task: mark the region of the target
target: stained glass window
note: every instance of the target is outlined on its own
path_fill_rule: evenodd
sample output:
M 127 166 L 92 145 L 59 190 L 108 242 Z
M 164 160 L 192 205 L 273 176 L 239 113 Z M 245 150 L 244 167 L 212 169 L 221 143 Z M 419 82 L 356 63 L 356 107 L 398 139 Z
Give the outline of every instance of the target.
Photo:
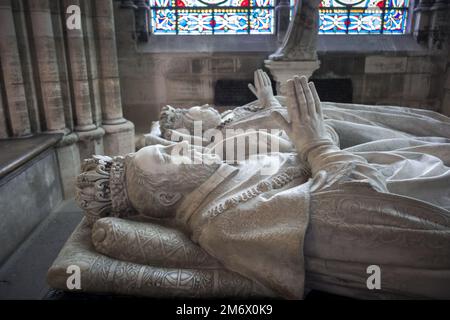
M 275 30 L 274 3 L 275 0 L 150 0 L 151 14 L 151 29 L 153 34 L 206 35 L 222 35 L 231 34 L 235 35 L 244 34 L 273 34 Z
M 275 8 L 276 0 L 149 0 L 151 9 L 151 30 L 153 34 L 159 35 L 163 34 L 170 35 L 206 35 L 275 34 Z M 319 9 L 320 19 L 319 34 L 405 34 L 408 18 L 408 9 L 410 0 L 322 0 Z M 292 9 L 297 0 L 290 0 Z
M 322 0 L 319 9 L 320 20 L 319 23 L 319 34 L 405 34 L 408 18 L 409 0 Z M 291 0 L 292 8 L 297 0 Z

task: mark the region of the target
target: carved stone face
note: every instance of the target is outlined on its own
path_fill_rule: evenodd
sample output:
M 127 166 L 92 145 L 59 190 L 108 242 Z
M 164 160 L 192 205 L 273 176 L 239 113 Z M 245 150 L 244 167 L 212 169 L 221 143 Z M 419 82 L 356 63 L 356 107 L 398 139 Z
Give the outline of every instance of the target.
M 130 201 L 135 209 L 143 215 L 158 218 L 169 217 L 173 215 L 182 198 L 191 192 L 210 177 L 218 167 L 219 163 L 216 156 L 209 155 L 205 155 L 195 150 L 186 142 L 183 142 L 167 146 L 156 145 L 143 148 L 136 153 L 131 164 L 127 169 L 127 178 L 128 194 Z
M 221 123 L 221 117 L 219 112 L 212 107 L 208 105 L 202 106 L 196 106 L 189 109 L 187 113 L 183 117 L 183 122 L 187 128 L 193 133 L 194 125 L 194 121 L 201 121 L 202 127 L 203 132 L 207 130 L 217 128 Z
M 173 144 L 168 146 L 156 145 L 143 148 L 136 153 L 134 161 L 143 171 L 161 174 L 176 174 L 181 169 L 182 165 L 186 165 L 193 166 L 197 165 L 201 166 L 205 164 L 205 161 L 208 164 L 219 161 L 216 155 L 204 154 L 198 151 L 187 142 L 183 140 L 183 142 Z
M 208 105 L 204 105 L 202 106 L 196 106 L 188 109 L 174 108 L 170 106 L 166 106 L 161 110 L 159 122 L 162 136 L 165 138 L 170 140 L 170 130 L 187 129 L 192 136 L 197 133 L 194 129 L 195 122 L 201 122 L 201 133 L 202 133 L 208 130 L 217 128 L 222 122 L 220 113 L 212 107 Z

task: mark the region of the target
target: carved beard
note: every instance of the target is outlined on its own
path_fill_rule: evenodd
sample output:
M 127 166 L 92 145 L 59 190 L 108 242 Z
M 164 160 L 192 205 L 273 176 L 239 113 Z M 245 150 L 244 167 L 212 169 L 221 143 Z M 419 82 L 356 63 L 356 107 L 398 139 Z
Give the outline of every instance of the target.
M 130 161 L 127 170 L 126 182 L 128 195 L 130 204 L 137 212 L 143 216 L 153 218 L 169 218 L 173 216 L 177 205 L 182 197 L 187 195 L 193 191 L 209 178 L 217 169 L 220 164 L 180 164 L 176 165 L 176 170 L 168 170 L 166 174 L 153 173 L 153 174 L 143 172 L 134 161 Z

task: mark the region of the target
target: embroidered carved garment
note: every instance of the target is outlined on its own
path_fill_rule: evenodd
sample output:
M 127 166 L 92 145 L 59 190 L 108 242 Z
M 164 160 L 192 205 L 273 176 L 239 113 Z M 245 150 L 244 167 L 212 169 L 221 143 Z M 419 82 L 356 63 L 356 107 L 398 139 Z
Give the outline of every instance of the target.
M 205 201 L 206 205 L 193 212 L 183 212 L 189 218 L 184 217 L 193 233 L 193 239 L 210 254 L 222 262 L 224 266 L 265 286 L 279 296 L 287 298 L 303 298 L 304 289 L 318 289 L 361 298 L 402 298 L 409 297 L 432 298 L 450 298 L 450 227 L 448 207 L 449 178 L 449 168 L 438 158 L 430 155 L 404 151 L 383 153 L 378 158 L 372 153 L 362 153 L 357 155 L 331 147 L 324 150 L 316 149 L 309 158 L 314 179 L 305 184 L 304 176 L 287 180 L 277 188 L 271 186 L 265 190 L 261 186 L 266 182 L 271 183 L 295 162 L 285 154 L 278 156 L 282 159 L 278 173 L 267 180 L 260 176 L 245 165 L 241 168 L 244 173 L 242 178 L 237 175 L 231 180 L 209 194 Z M 383 277 L 381 290 L 371 291 L 366 287 L 367 269 L 371 264 L 381 267 Z M 427 183 L 429 189 L 414 188 L 414 181 Z M 427 197 L 434 190 L 440 193 L 441 197 Z M 388 189 L 394 189 L 398 194 L 390 194 Z

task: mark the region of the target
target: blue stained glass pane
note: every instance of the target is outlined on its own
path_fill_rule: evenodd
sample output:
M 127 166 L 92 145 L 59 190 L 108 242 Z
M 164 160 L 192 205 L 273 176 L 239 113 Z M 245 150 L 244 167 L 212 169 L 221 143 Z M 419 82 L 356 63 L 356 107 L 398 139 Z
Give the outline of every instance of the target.
M 229 7 L 248 7 L 249 0 L 171 0 L 173 5 L 175 6 L 182 7 L 210 7 L 214 6 Z
M 228 10 L 214 10 L 214 34 L 244 34 L 248 33 L 248 17 L 247 10 L 237 10 L 232 9 Z
M 390 7 L 399 8 L 408 7 L 409 5 L 409 0 L 386 0 L 387 4 L 386 7 Z
M 192 35 L 192 34 L 199 35 L 208 34 L 212 34 L 213 27 L 213 23 L 212 14 L 211 10 L 178 10 L 178 28 L 179 34 Z
M 158 10 L 160 9 L 152 9 L 152 32 L 155 34 L 176 34 L 176 17 L 175 10 L 164 9 Z
M 320 12 L 319 33 L 332 34 L 359 34 L 380 33 L 381 29 L 381 18 L 382 14 L 381 10 L 361 10 L 358 12 L 353 11 L 348 14 L 347 10 L 337 9 L 332 10 L 324 10 Z
M 380 33 L 381 29 L 381 18 L 382 14 L 381 10 L 366 10 L 360 13 L 355 12 L 351 12 L 349 18 L 346 23 L 348 26 L 348 34 L 363 34 L 376 33 Z
M 342 10 L 336 9 L 334 10 L 321 10 L 319 14 L 319 33 L 340 34 L 345 34 L 346 32 L 347 10 Z
M 273 34 L 275 30 L 274 21 L 275 23 L 274 10 L 275 0 L 149 0 L 152 7 L 152 30 L 154 34 L 264 34 Z M 405 33 L 407 22 L 407 17 L 410 0 L 322 0 L 319 9 L 320 19 L 319 33 L 324 34 L 401 34 Z M 289 0 L 293 9 L 298 0 Z M 176 24 L 177 18 L 174 12 L 178 12 L 178 33 Z M 174 10 L 158 9 L 156 8 L 174 8 Z
M 167 7 L 171 5 L 171 1 L 173 0 L 150 0 L 150 6 L 153 7 Z
M 407 15 L 408 14 L 407 10 L 403 10 L 399 9 L 401 10 L 386 10 L 384 18 L 384 23 L 383 32 L 387 34 L 403 34 L 406 27 Z
M 274 14 L 273 10 L 265 9 L 252 9 L 250 12 L 250 34 L 272 34 L 274 29 Z
M 322 0 L 320 11 L 320 24 L 319 33 L 324 34 L 379 34 L 383 33 L 388 34 L 405 34 L 409 1 L 410 0 Z M 395 7 L 399 10 L 390 9 Z M 351 6 L 345 7 L 346 4 Z
M 396 8 L 405 7 L 409 7 L 409 0 L 322 0 L 320 6 L 320 7 L 325 8 L 346 8 L 349 6 L 352 8 L 379 8 L 381 9 L 385 7 L 387 8 L 392 7 L 398 7 Z M 290 0 L 292 6 L 296 0 Z
M 322 0 L 320 7 L 327 8 L 348 8 L 346 7 L 350 6 L 353 8 L 371 8 L 378 7 L 382 8 L 384 5 L 384 0 Z
M 250 2 L 250 6 L 257 7 L 273 7 L 274 5 L 274 0 L 251 0 Z

